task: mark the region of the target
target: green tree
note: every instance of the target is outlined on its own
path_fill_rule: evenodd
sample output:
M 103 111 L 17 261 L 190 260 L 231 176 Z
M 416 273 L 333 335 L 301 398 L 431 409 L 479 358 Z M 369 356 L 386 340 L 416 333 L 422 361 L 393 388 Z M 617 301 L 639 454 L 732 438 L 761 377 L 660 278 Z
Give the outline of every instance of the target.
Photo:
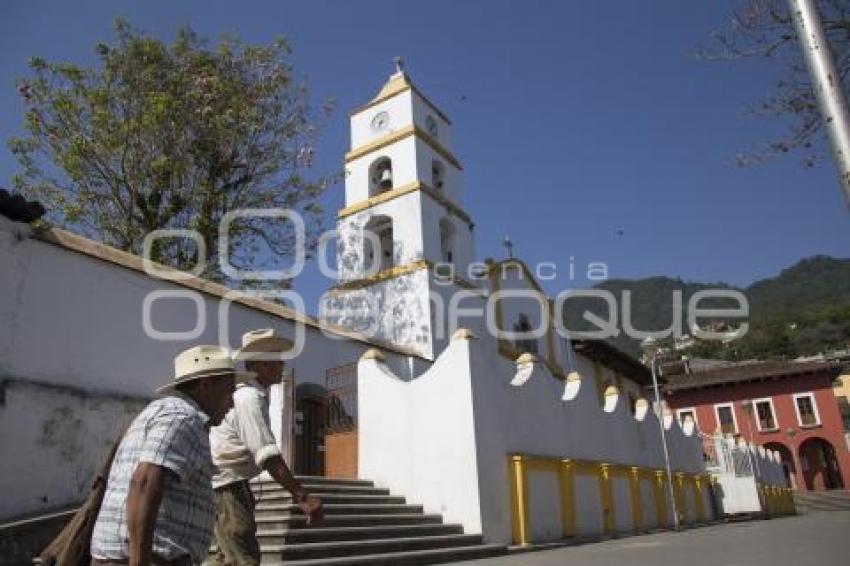
M 788 128 L 784 134 L 771 141 L 739 154 L 738 161 L 742 164 L 761 162 L 770 157 L 794 151 L 800 152 L 805 166 L 812 166 L 828 154 L 823 120 L 812 84 L 804 62 L 801 49 L 788 8 L 787 0 L 741 0 L 727 28 L 714 34 L 714 43 L 699 50 L 704 58 L 731 60 L 746 58 L 767 58 L 775 61 L 781 73 L 772 92 L 753 109 L 756 114 L 772 116 L 787 120 Z M 818 5 L 824 28 L 845 92 L 850 86 L 850 0 L 819 0 Z
M 223 281 L 218 254 L 219 222 L 230 210 L 250 208 L 283 208 L 300 213 L 306 221 L 308 246 L 314 245 L 321 228 L 323 213 L 316 199 L 338 176 L 308 176 L 313 162 L 313 143 L 319 124 L 332 109 L 329 101 L 318 118 L 311 110 L 305 85 L 293 78 L 288 44 L 281 38 L 268 45 L 248 45 L 236 38 L 225 38 L 212 48 L 189 28 L 182 28 L 171 45 L 146 35 L 118 19 L 113 42 L 96 44 L 98 64 L 93 67 L 48 62 L 38 56 L 30 61 L 31 76 L 17 81 L 24 102 L 26 135 L 9 140 L 21 167 L 12 184 L 22 194 L 46 204 L 49 220 L 126 251 L 141 254 L 145 235 L 156 229 L 192 229 L 202 236 L 209 262 L 204 277 Z M 258 263 L 278 262 L 295 251 L 293 223 L 266 218 L 235 221 L 230 230 L 230 261 L 235 267 L 256 269 Z M 152 259 L 177 268 L 194 266 L 197 249 L 191 239 L 171 238 L 158 240 L 152 251 Z

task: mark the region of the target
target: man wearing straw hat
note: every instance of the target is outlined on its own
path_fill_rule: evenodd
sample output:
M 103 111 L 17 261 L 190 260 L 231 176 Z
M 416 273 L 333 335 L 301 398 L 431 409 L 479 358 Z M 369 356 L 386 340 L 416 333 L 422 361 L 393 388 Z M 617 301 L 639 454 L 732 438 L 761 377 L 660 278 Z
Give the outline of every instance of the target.
M 273 329 L 261 329 L 246 333 L 242 339 L 242 347 L 234 356 L 239 361 L 244 361 L 246 368 L 256 378 L 239 382 L 233 396 L 234 402 L 221 424 L 210 431 L 213 460 L 218 470 L 213 479 L 217 515 L 214 533 L 218 553 L 210 563 L 243 566 L 259 565 L 261 556 L 259 545 L 256 538 L 255 505 L 249 482 L 253 478 L 266 471 L 280 484 L 291 493 L 306 516 L 307 525 L 322 517 L 322 502 L 317 498 L 309 495 L 293 476 L 283 459 L 269 425 L 268 387 L 281 381 L 283 367 L 282 354 L 292 348 L 291 341 L 279 336 Z
M 162 397 L 150 403 L 134 420 L 122 438 L 111 466 L 106 490 L 92 535 L 91 552 L 93 565 L 128 564 L 132 566 L 154 565 L 185 566 L 200 564 L 207 554 L 215 516 L 214 498 L 211 479 L 214 472 L 209 443 L 208 428 L 221 422 L 231 405 L 236 380 L 252 377 L 237 373 L 229 350 L 216 346 L 197 346 L 178 354 L 175 359 L 175 376 L 171 383 L 158 389 Z

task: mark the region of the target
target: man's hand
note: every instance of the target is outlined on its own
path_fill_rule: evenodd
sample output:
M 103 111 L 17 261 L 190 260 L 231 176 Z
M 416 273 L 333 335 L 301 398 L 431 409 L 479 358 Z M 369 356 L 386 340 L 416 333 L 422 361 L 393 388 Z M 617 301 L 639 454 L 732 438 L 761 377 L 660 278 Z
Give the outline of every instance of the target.
M 322 520 L 324 513 L 323 502 L 318 498 L 311 495 L 304 494 L 299 500 L 298 505 L 304 513 L 306 518 L 306 524 L 310 526 Z
M 269 458 L 263 463 L 263 467 L 274 479 L 294 496 L 295 501 L 306 516 L 306 521 L 307 525 L 311 525 L 321 520 L 324 514 L 323 504 L 319 498 L 309 495 L 306 491 L 294 477 L 280 455 L 276 455 Z

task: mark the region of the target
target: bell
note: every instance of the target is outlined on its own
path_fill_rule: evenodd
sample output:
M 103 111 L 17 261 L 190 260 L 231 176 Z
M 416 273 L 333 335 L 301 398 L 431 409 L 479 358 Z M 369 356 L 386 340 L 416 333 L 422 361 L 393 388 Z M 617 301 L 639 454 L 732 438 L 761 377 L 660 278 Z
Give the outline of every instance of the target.
M 381 189 L 388 189 L 392 188 L 392 173 L 391 169 L 385 169 L 380 173 L 380 178 L 379 185 Z

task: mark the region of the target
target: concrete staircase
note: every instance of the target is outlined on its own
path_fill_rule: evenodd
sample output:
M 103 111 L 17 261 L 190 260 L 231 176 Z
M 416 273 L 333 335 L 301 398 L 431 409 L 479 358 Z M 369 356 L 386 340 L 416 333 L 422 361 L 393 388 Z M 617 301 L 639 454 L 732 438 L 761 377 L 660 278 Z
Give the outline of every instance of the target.
M 793 492 L 795 506 L 798 512 L 803 513 L 814 511 L 823 511 L 850 510 L 850 490 L 831 490 L 827 491 L 803 492 Z
M 461 525 L 444 524 L 440 515 L 425 515 L 421 505 L 408 505 L 403 497 L 391 495 L 387 489 L 376 488 L 372 482 L 363 480 L 343 480 L 320 477 L 298 477 L 306 489 L 323 500 L 325 508 L 325 519 L 316 527 L 306 527 L 305 518 L 289 493 L 274 482 L 255 480 L 251 485 L 257 500 L 256 517 L 263 564 L 282 564 L 293 566 L 404 565 L 435 564 L 495 556 L 506 553 L 506 546 L 483 544 L 480 535 L 464 534 Z

